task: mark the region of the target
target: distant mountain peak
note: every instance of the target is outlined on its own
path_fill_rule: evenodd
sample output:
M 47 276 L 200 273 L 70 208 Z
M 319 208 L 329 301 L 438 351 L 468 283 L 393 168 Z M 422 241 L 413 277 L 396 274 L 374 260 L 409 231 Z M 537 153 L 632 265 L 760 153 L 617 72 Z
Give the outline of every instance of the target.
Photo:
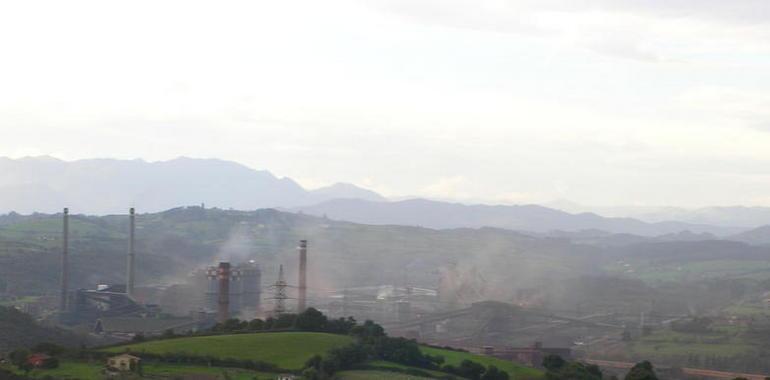
M 310 192 L 319 197 L 329 199 L 354 199 L 380 202 L 387 201 L 387 199 L 381 195 L 373 191 L 359 187 L 353 184 L 340 182 L 331 185 L 313 190 Z
M 54 212 L 68 205 L 74 212 L 89 214 L 110 214 L 124 211 L 128 206 L 134 206 L 145 212 L 160 211 L 177 207 L 204 203 L 212 207 L 230 208 L 244 210 L 263 208 L 295 207 L 317 203 L 340 197 L 373 200 L 385 200 L 379 194 L 350 184 L 339 184 L 310 192 L 288 177 L 279 178 L 266 170 L 257 170 L 236 162 L 218 159 L 182 157 L 161 161 L 128 160 L 103 158 L 66 161 L 47 156 L 0 160 L 0 200 L 0 213 L 14 211 L 22 213 Z

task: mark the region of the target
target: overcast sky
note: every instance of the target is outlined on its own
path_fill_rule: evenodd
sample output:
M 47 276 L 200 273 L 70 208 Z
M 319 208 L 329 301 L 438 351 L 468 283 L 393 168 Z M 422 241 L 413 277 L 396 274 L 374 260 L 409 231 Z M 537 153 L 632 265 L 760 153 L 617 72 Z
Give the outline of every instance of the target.
M 341 181 L 356 183 L 390 196 L 415 195 L 470 201 L 525 203 L 565 199 L 589 205 L 770 205 L 770 1 L 710 0 L 564 0 L 242 1 L 27 1 L 0 2 L 0 156 L 52 155 L 64 159 L 103 157 L 163 160 L 181 156 L 222 158 L 292 178 L 310 188 Z

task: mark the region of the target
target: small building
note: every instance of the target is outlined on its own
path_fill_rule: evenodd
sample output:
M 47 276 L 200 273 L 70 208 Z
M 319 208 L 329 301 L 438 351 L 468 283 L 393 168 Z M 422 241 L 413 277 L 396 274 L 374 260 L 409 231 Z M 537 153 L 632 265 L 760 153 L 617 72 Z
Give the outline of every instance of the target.
M 297 378 L 298 377 L 292 374 L 280 374 L 277 378 L 277 380 L 296 380 Z
M 46 366 L 46 364 L 51 358 L 50 356 L 42 353 L 35 353 L 27 356 L 27 364 L 35 368 L 41 368 Z
M 112 357 L 108 358 L 107 364 L 108 368 L 115 369 L 119 371 L 134 371 L 140 366 L 141 358 L 128 354 L 122 354 Z

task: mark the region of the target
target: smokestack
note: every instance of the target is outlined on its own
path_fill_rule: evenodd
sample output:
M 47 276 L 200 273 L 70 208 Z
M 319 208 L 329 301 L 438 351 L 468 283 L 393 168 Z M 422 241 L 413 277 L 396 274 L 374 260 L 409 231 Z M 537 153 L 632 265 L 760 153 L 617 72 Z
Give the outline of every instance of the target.
M 69 271 L 68 260 L 69 249 L 68 245 L 69 233 L 69 226 L 68 224 L 69 212 L 68 208 L 63 208 L 63 223 L 61 269 L 61 283 L 60 306 L 60 312 L 67 312 L 68 304 Z
M 229 319 L 229 315 L 230 271 L 230 264 L 227 262 L 220 262 L 217 273 L 219 283 L 218 290 L 218 322 L 223 323 Z
M 302 313 L 306 309 L 306 305 L 307 297 L 306 299 L 307 288 L 306 284 L 307 276 L 306 270 L 307 262 L 307 240 L 300 240 L 299 245 L 299 293 L 297 311 L 298 313 Z
M 128 296 L 133 298 L 134 294 L 135 278 L 135 209 L 130 207 L 129 214 L 130 221 L 129 230 L 128 255 L 127 260 L 127 275 L 126 292 Z

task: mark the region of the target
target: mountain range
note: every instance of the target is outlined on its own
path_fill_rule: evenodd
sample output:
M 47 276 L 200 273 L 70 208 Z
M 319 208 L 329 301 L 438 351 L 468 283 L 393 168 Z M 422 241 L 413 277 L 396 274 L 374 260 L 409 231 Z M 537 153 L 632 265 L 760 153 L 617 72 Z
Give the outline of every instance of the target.
M 55 212 L 66 206 L 79 213 L 100 215 L 125 212 L 128 207 L 136 207 L 145 212 L 160 211 L 184 205 L 205 204 L 210 206 L 246 210 L 275 207 L 292 207 L 317 203 L 326 200 L 340 198 L 356 198 L 372 200 L 385 200 L 381 195 L 349 184 L 338 184 L 315 190 L 306 190 L 290 178 L 278 178 L 268 171 L 252 169 L 234 162 L 212 159 L 179 158 L 167 161 L 151 162 L 140 160 L 92 159 L 68 162 L 45 156 L 16 159 L 0 158 L 0 212 L 14 211 L 20 213 L 45 212 Z
M 748 206 L 716 206 L 696 208 L 641 206 L 615 206 L 611 207 L 601 206 L 587 206 L 567 201 L 557 201 L 546 204 L 546 206 L 571 213 L 593 212 L 608 217 L 629 217 L 651 223 L 674 220 L 687 223 L 748 228 L 770 224 L 770 207 Z
M 642 236 L 668 235 L 675 240 L 681 238 L 698 240 L 735 235 L 764 224 L 770 224 L 770 209 L 756 208 L 715 208 L 711 211 L 695 210 L 688 214 L 684 209 L 657 209 L 657 218 L 638 210 L 634 215 L 646 215 L 637 219 L 618 215 L 618 210 L 608 210 L 609 217 L 590 212 L 568 211 L 536 205 L 471 205 L 423 199 L 391 201 L 373 191 L 350 184 L 340 183 L 319 189 L 307 190 L 290 178 L 280 178 L 266 170 L 256 170 L 235 162 L 213 159 L 178 158 L 166 161 L 150 162 L 139 160 L 95 159 L 65 161 L 46 156 L 15 159 L 0 158 L 0 213 L 14 212 L 25 214 L 37 212 L 50 213 L 69 207 L 76 213 L 100 215 L 124 213 L 128 207 L 137 207 L 140 212 L 157 212 L 181 206 L 204 204 L 209 207 L 243 210 L 275 208 L 359 223 L 419 226 L 436 229 L 493 227 L 537 233 L 560 231 L 574 232 L 595 230 L 615 234 Z M 763 242 L 765 234 L 760 232 L 741 236 L 740 240 L 752 243 Z M 685 231 L 694 235 L 677 235 Z
M 573 214 L 537 205 L 468 205 L 420 199 L 416 199 L 393 202 L 381 202 L 358 199 L 336 199 L 309 206 L 295 208 L 294 210 L 313 215 L 365 224 L 386 225 L 408 225 L 439 229 L 495 227 L 513 230 L 533 232 L 599 230 L 611 233 L 622 233 L 646 236 L 654 236 L 679 233 L 685 231 L 697 234 L 712 234 L 718 236 L 723 236 L 744 231 L 742 229 L 710 225 L 685 223 L 673 221 L 650 223 L 630 218 L 609 218 L 591 213 Z

